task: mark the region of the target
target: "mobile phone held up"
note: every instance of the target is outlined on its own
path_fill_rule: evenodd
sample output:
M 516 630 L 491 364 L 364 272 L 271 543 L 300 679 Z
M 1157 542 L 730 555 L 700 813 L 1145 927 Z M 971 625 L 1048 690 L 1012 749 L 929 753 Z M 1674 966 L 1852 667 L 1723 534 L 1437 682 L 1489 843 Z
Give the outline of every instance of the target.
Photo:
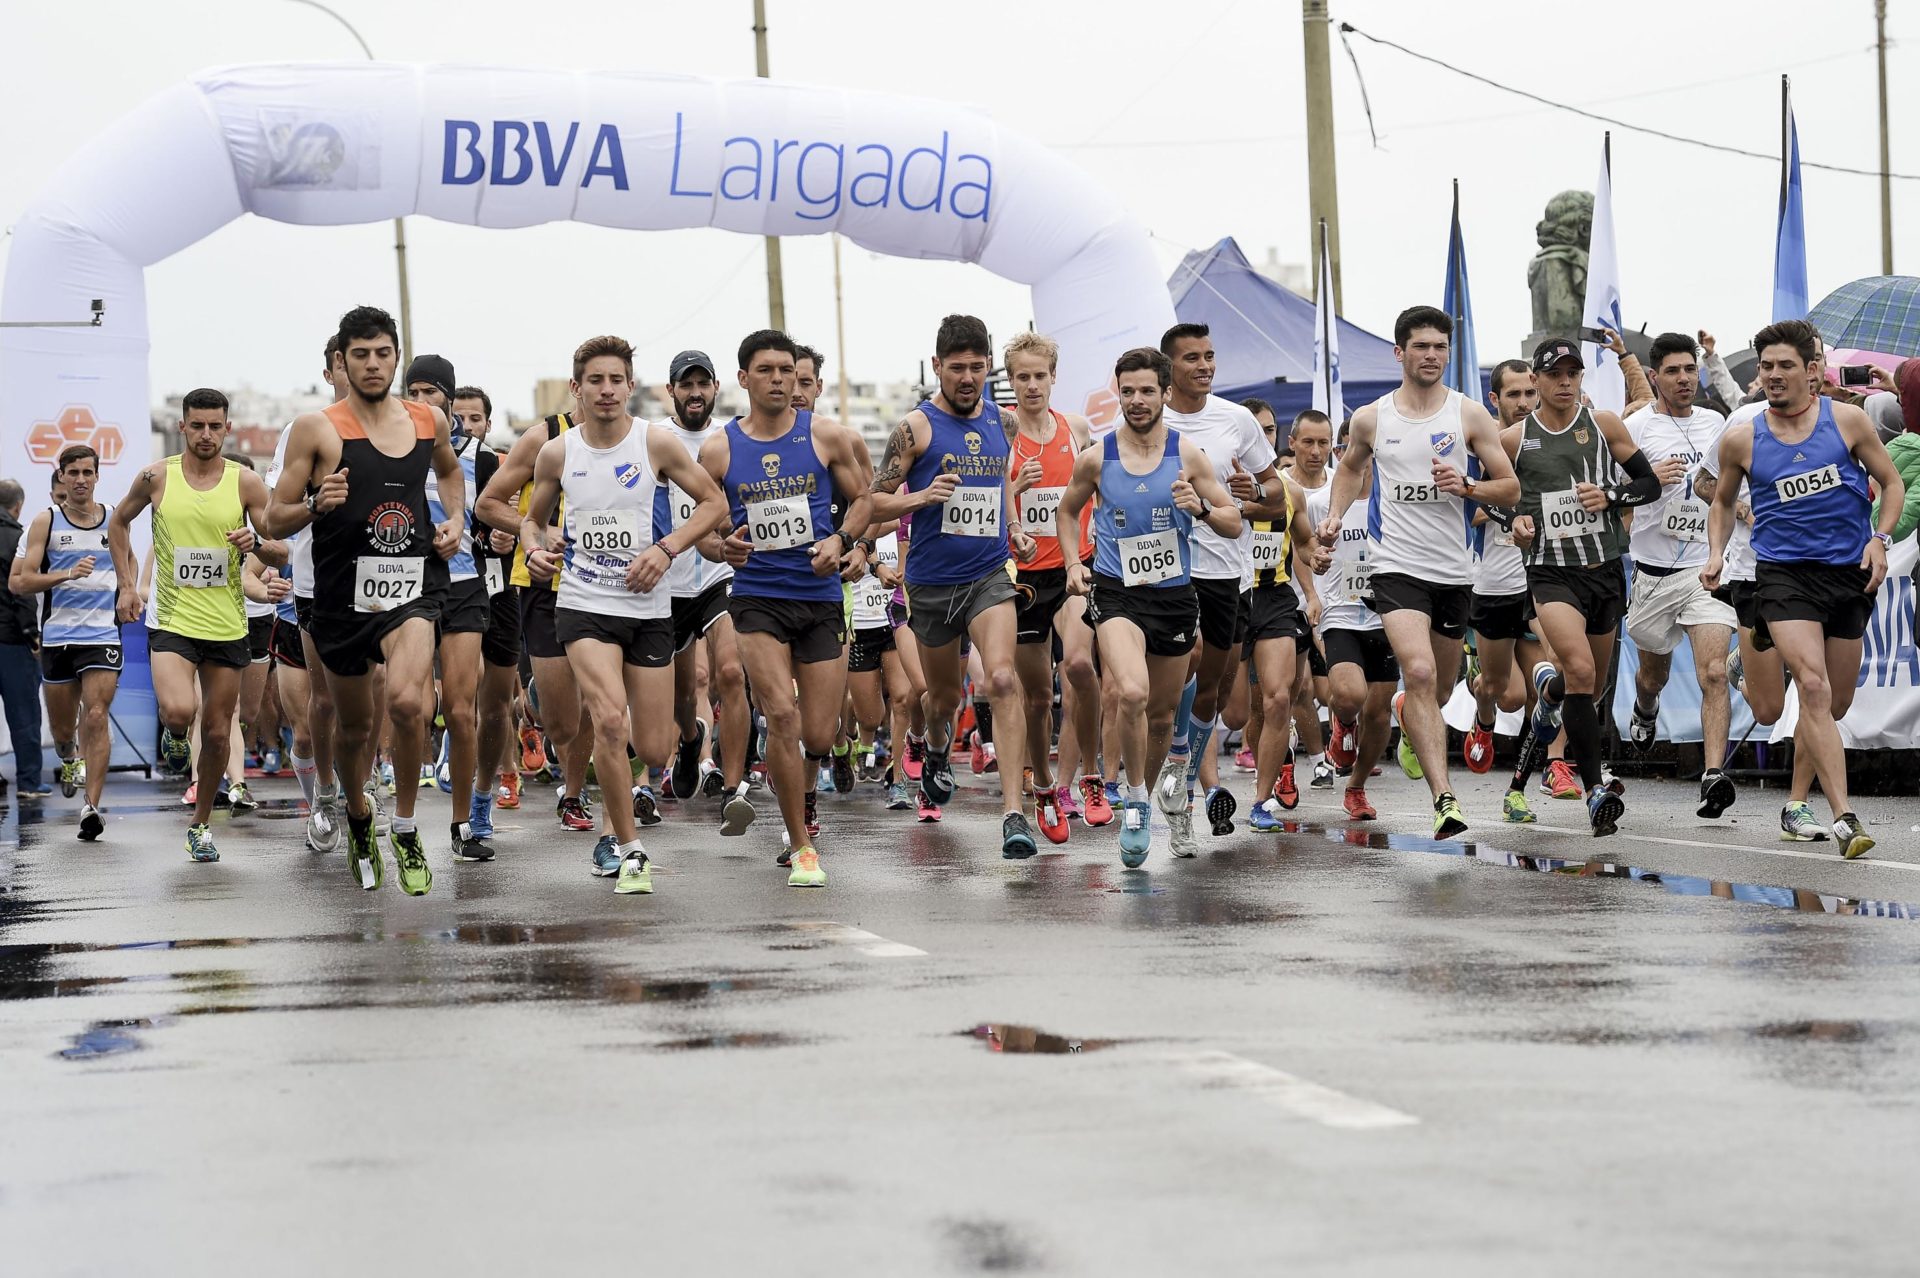
M 1867 386 L 1872 384 L 1871 371 L 1871 365 L 1842 365 L 1839 370 L 1841 386 Z

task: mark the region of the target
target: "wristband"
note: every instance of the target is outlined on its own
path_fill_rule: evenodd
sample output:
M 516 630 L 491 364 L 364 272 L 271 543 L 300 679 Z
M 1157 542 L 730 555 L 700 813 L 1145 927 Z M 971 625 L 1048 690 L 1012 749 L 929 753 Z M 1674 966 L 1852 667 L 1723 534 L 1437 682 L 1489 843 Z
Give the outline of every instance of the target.
M 843 529 L 836 531 L 836 535 L 842 542 L 843 554 L 850 553 L 854 546 L 858 544 L 858 539 L 853 537 Z
M 856 542 L 867 554 L 870 558 L 877 555 L 877 541 L 872 538 L 859 538 Z
M 1876 530 L 1871 534 L 1874 540 L 1878 541 L 1882 544 L 1883 548 L 1890 549 L 1892 542 L 1891 534 Z
M 676 553 L 666 546 L 663 541 L 657 541 L 652 544 L 652 548 L 656 548 L 662 550 L 668 558 L 670 566 L 676 557 Z

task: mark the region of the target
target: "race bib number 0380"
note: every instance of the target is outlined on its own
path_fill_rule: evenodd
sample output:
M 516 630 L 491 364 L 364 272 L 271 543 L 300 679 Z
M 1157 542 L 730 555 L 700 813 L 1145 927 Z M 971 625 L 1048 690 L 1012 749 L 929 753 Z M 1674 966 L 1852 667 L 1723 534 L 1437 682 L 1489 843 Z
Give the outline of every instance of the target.
M 229 555 L 226 548 L 176 547 L 174 551 L 174 580 L 178 586 L 193 588 L 227 587 L 228 582 Z
M 777 500 L 747 503 L 746 508 L 749 538 L 755 551 L 770 551 L 810 545 L 816 541 L 808 498 L 803 495 Z
M 357 612 L 370 613 L 388 612 L 404 606 L 419 598 L 423 592 L 425 560 L 418 557 L 363 556 L 357 556 L 355 574 L 354 607 Z
M 630 556 L 641 548 L 638 512 L 634 510 L 581 510 L 572 513 L 577 543 L 585 553 Z
M 1156 533 L 1120 538 L 1120 551 L 1123 583 L 1128 586 L 1153 585 L 1181 575 L 1181 565 L 1178 530 L 1166 529 Z
M 1776 481 L 1776 492 L 1782 504 L 1837 488 L 1841 485 L 1841 479 L 1837 466 L 1831 464 L 1820 469 L 1789 476 Z
M 944 505 L 941 526 L 943 534 L 959 536 L 996 538 L 1001 535 L 1002 492 L 998 486 L 963 486 L 957 488 Z

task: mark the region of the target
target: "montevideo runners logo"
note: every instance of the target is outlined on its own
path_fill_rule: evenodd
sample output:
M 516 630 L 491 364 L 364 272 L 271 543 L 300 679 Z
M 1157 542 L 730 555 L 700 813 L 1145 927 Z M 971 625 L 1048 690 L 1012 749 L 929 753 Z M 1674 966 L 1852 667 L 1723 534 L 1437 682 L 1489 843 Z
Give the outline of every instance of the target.
M 414 513 L 404 502 L 392 501 L 377 505 L 369 514 L 367 526 L 370 543 L 378 550 L 385 553 L 398 553 L 407 549 L 414 537 L 415 525 Z

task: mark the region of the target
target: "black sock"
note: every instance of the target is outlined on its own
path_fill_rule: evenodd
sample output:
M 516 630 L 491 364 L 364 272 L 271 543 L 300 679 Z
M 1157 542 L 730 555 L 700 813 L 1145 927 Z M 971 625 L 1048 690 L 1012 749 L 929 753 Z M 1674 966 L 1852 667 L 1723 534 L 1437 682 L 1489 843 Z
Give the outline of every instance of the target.
M 1657 698 L 1652 707 L 1648 707 L 1642 703 L 1636 693 L 1633 708 L 1636 715 L 1644 720 L 1651 720 L 1657 716 L 1658 708 Z
M 1529 730 L 1522 733 L 1520 750 L 1515 770 L 1508 791 L 1523 793 L 1548 744 Z
M 991 703 L 983 699 L 975 699 L 972 703 L 974 711 L 979 742 L 983 745 L 993 743 L 993 713 Z
M 1566 686 L 1564 676 L 1557 671 L 1550 679 L 1544 692 L 1548 700 L 1556 704 L 1564 703 L 1567 698 Z
M 1490 733 L 1494 730 L 1495 726 L 1494 722 L 1479 720 L 1476 714 L 1475 724 L 1478 729 L 1485 732 Z
M 1601 783 L 1600 724 L 1593 694 L 1567 694 L 1564 705 L 1564 721 L 1568 737 L 1568 749 L 1585 788 L 1589 790 Z

